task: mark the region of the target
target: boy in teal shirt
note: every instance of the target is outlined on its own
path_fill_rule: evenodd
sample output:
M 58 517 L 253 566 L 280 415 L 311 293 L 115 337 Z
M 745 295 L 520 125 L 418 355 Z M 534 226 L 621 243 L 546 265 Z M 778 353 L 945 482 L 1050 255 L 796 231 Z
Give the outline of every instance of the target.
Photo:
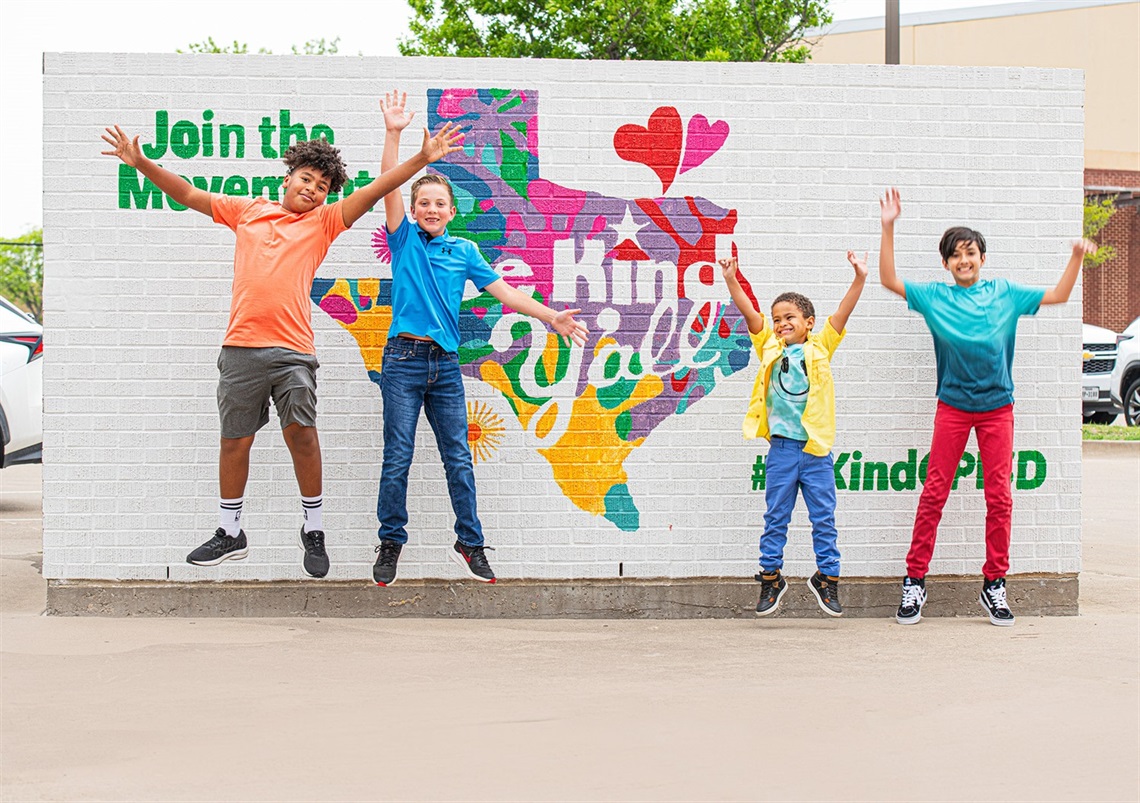
M 918 504 L 897 620 L 901 624 L 918 624 L 926 597 L 924 580 L 934 548 L 938 525 L 971 429 L 975 431 L 981 458 L 986 506 L 986 558 L 979 601 L 994 625 L 1009 626 L 1016 620 L 1007 602 L 1005 579 L 1009 566 L 1012 502 L 1010 485 L 1014 425 L 1012 367 L 1018 317 L 1035 314 L 1041 305 L 1067 302 L 1086 253 L 1096 253 L 1096 245 L 1086 239 L 1074 242 L 1071 257 L 1054 289 L 1018 285 L 1004 279 L 980 280 L 980 271 L 986 260 L 986 244 L 982 234 L 962 226 L 946 230 L 939 245 L 943 266 L 953 277 L 954 284 L 903 282 L 895 276 L 893 225 L 901 212 L 899 192 L 891 187 L 881 201 L 881 229 L 880 284 L 907 300 L 909 308 L 922 314 L 934 340 L 937 368 L 937 404 L 927 476 Z

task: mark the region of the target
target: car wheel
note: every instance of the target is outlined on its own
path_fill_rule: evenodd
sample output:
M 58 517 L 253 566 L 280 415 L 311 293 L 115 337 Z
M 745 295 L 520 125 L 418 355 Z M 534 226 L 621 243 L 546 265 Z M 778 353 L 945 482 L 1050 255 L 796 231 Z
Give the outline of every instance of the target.
M 1110 424 L 1114 421 L 1118 414 L 1114 412 L 1095 412 L 1084 417 L 1084 422 L 1089 424 L 1104 425 Z
M 1130 383 L 1126 391 L 1123 395 L 1123 402 L 1125 421 L 1128 426 L 1136 426 L 1140 425 L 1140 377 Z

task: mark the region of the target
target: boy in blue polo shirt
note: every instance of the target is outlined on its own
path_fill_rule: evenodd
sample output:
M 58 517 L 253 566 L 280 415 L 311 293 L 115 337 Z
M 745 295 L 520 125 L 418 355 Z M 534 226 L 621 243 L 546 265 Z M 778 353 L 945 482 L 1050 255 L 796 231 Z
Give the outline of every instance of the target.
M 456 541 L 449 554 L 468 575 L 481 582 L 494 583 L 496 578 L 486 558 L 482 529 L 477 514 L 473 466 L 467 439 L 468 425 L 463 383 L 458 360 L 459 334 L 458 319 L 465 283 L 469 281 L 510 308 L 539 319 L 580 346 L 586 343 L 587 328 L 573 317 L 580 309 L 557 312 L 506 283 L 488 265 L 473 242 L 447 235 L 446 227 L 456 214 L 453 191 L 446 177 L 425 174 L 411 188 L 412 218 L 409 222 L 399 189 L 384 197 L 392 270 L 392 320 L 383 356 L 381 376 L 384 439 L 383 464 L 378 497 L 379 543 L 372 577 L 379 586 L 394 584 L 399 556 L 407 538 L 406 492 L 419 415 L 422 407 L 433 430 L 445 470 L 449 495 L 456 518 Z M 382 103 L 386 127 L 381 173 L 396 167 L 401 133 L 415 115 L 405 111 L 406 93 L 393 92 Z
M 1086 253 L 1096 253 L 1096 245 L 1087 239 L 1074 242 L 1070 259 L 1054 289 L 1027 287 L 1004 279 L 980 280 L 980 271 L 986 260 L 986 243 L 980 232 L 958 226 L 945 231 L 939 246 L 943 267 L 951 274 L 954 284 L 904 282 L 897 278 L 894 257 L 894 221 L 902 214 L 899 192 L 890 187 L 881 201 L 880 284 L 905 299 L 910 309 L 922 314 L 933 338 L 937 365 L 937 403 L 927 477 L 917 508 L 897 621 L 901 624 L 918 624 L 926 598 L 924 581 L 935 544 L 937 528 L 971 429 L 975 430 L 982 464 L 986 511 L 984 581 L 978 598 L 993 625 L 1012 626 L 1016 620 L 1008 604 L 1005 579 L 1009 566 L 1012 502 L 1010 485 L 1014 425 L 1012 367 L 1018 318 L 1036 313 L 1041 305 L 1066 303 L 1073 288 Z

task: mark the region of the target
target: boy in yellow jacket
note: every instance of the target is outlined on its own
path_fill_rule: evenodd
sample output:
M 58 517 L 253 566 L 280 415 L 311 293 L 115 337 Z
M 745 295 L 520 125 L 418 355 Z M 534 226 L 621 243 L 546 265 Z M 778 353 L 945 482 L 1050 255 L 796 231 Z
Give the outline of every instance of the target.
M 822 611 L 831 616 L 843 615 L 838 592 L 840 561 L 834 517 L 836 498 L 833 462 L 830 452 L 835 440 L 835 408 L 830 359 L 845 335 L 845 325 L 860 296 L 868 273 L 866 262 L 848 250 L 847 258 L 856 273 L 836 312 L 825 321 L 821 334 L 814 334 L 815 312 L 811 301 L 799 293 L 783 293 L 773 301 L 771 328 L 737 280 L 737 258 L 721 259 L 722 272 L 733 301 L 745 319 L 755 349 L 761 362 L 743 427 L 745 438 L 763 437 L 771 442 L 767 459 L 765 528 L 760 541 L 760 570 L 761 595 L 755 611 L 761 617 L 775 612 L 789 585 L 781 573 L 787 530 L 798 492 L 802 494 L 808 509 L 818 570 L 807 582 Z

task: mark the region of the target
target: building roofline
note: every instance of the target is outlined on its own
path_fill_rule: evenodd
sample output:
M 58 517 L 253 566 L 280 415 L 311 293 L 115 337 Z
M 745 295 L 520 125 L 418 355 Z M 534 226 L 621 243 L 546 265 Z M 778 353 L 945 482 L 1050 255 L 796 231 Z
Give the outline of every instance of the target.
M 900 16 L 900 27 L 913 27 L 983 19 L 1046 13 L 1117 5 L 1140 4 L 1140 0 L 1032 0 L 1032 2 L 1012 3 L 991 6 L 951 9 L 913 13 Z M 845 20 L 810 30 L 804 33 L 807 38 L 883 29 L 886 23 L 883 16 Z

